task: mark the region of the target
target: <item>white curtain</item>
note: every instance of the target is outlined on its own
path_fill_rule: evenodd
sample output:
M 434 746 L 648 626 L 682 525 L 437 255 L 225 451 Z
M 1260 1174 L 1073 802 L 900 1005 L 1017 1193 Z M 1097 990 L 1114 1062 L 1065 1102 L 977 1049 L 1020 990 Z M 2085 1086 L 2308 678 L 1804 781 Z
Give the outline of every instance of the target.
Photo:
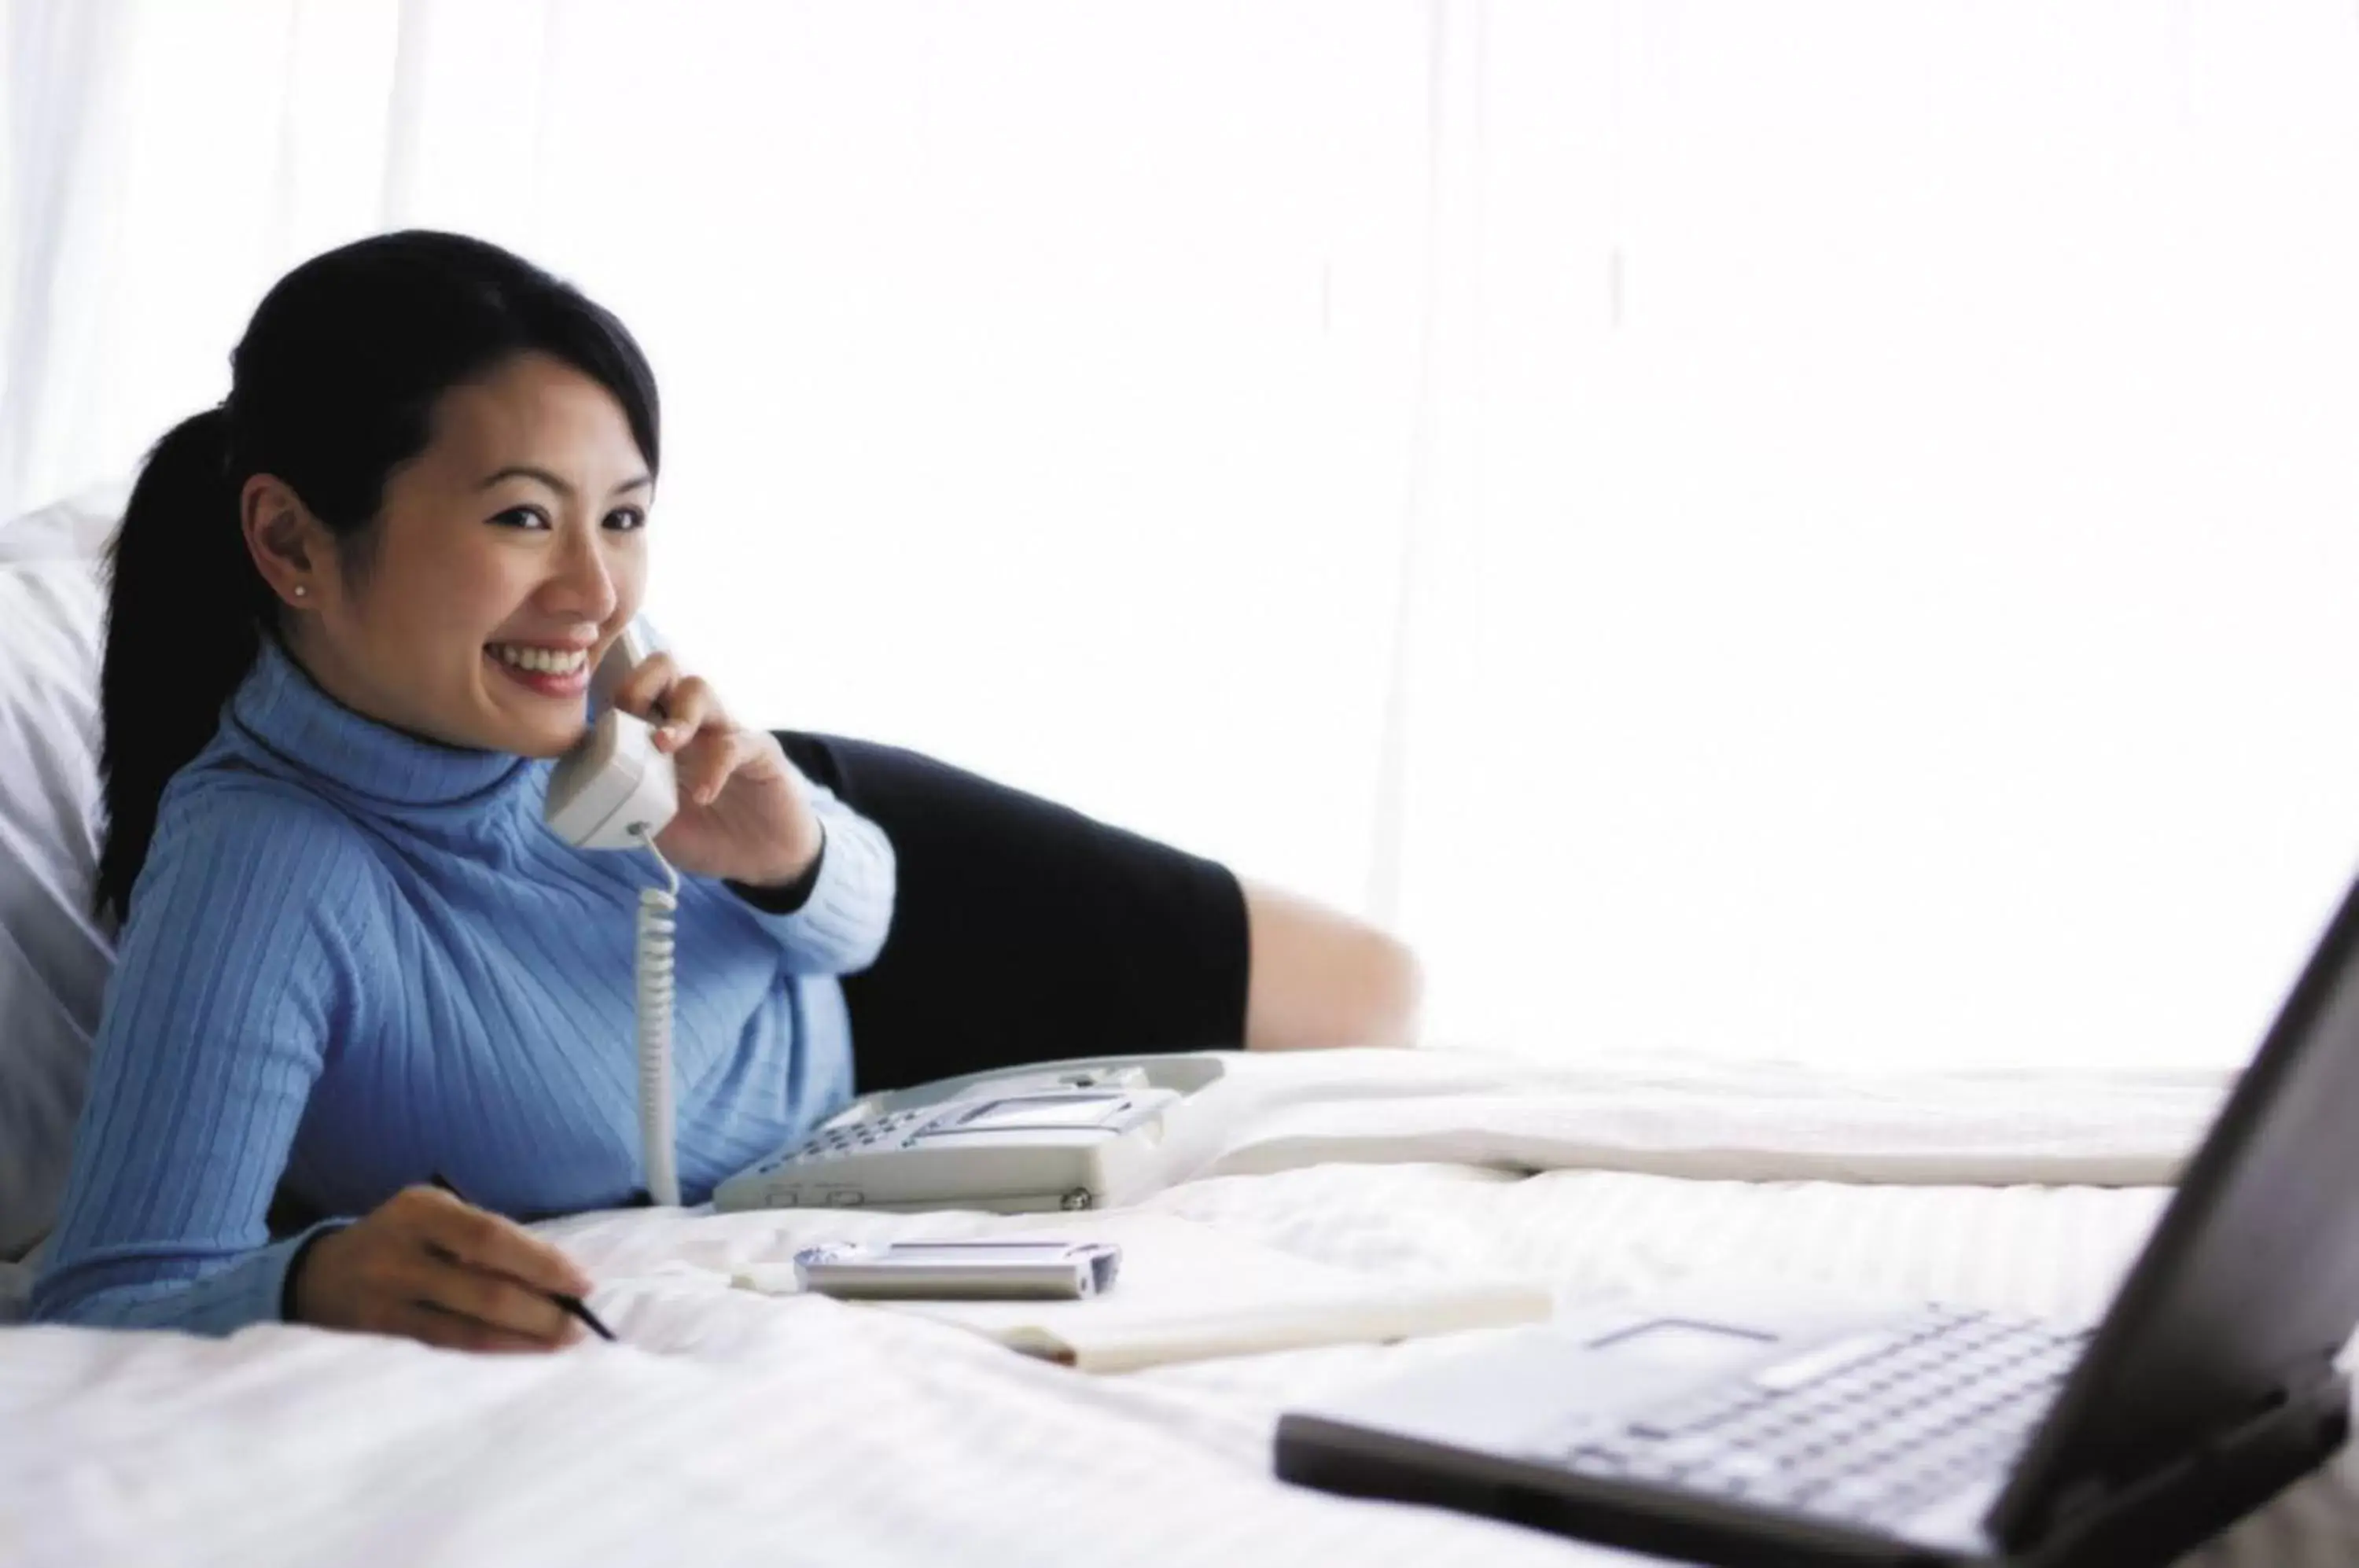
M 227 351 L 268 282 L 317 249 L 386 226 L 460 227 L 521 249 L 616 309 L 650 349 L 668 406 L 654 615 L 750 717 L 910 744 L 1396 925 L 1428 958 L 1434 1038 L 1560 1057 L 1608 1048 L 1913 1062 L 2233 1064 L 2248 1053 L 2359 854 L 2359 18 L 2344 0 L 1268 0 L 881 5 L 489 0 L 7 0 L 0 246 L 0 514 L 125 470 L 169 422 L 223 395 Z

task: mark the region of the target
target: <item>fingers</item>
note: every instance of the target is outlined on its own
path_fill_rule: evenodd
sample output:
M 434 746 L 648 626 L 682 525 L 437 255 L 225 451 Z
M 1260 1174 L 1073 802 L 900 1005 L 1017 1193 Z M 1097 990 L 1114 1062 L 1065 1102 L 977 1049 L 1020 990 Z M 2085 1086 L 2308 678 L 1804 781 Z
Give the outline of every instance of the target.
M 472 1206 L 440 1188 L 423 1187 L 404 1190 L 392 1203 L 403 1205 L 402 1217 L 418 1239 L 440 1250 L 455 1262 L 488 1274 L 504 1276 L 535 1291 L 576 1295 L 587 1294 L 592 1282 L 565 1254 L 504 1217 Z
M 520 1286 L 513 1280 L 442 1258 L 429 1258 L 417 1274 L 405 1299 L 410 1307 L 426 1309 L 452 1323 L 444 1324 L 447 1334 L 471 1334 L 484 1341 L 483 1348 L 543 1348 L 568 1344 L 580 1337 L 580 1326 L 547 1295 Z
M 679 678 L 678 665 L 668 652 L 654 652 L 634 668 L 614 687 L 609 698 L 616 709 L 658 724 L 670 716 L 669 691 Z
M 477 1208 L 436 1187 L 408 1188 L 386 1206 L 386 1216 L 408 1244 L 383 1259 L 377 1290 L 399 1333 L 455 1348 L 496 1350 L 545 1349 L 571 1343 L 581 1336 L 580 1327 L 549 1295 L 586 1295 L 592 1283 L 569 1258 L 503 1217 Z
M 700 677 L 682 674 L 670 654 L 658 652 L 643 660 L 615 687 L 611 699 L 616 708 L 656 724 L 655 745 L 659 752 L 679 755 L 698 742 L 722 738 L 729 743 L 723 748 L 705 747 L 697 759 L 704 768 L 715 770 L 713 777 L 692 781 L 710 785 L 715 793 L 721 780 L 751 753 L 736 740 L 737 731 L 723 710 L 711 685 Z M 691 793 L 690 779 L 682 778 L 683 793 Z M 700 798 L 710 800 L 710 791 Z
M 761 732 L 738 728 L 723 711 L 712 688 L 700 677 L 679 675 L 665 658 L 667 685 L 655 694 L 655 709 L 664 720 L 654 739 L 658 750 L 674 756 L 679 796 L 701 805 L 711 804 L 732 776 L 749 763 L 760 761 L 777 750 L 776 740 Z M 658 655 L 640 667 L 645 671 L 655 665 Z
M 308 1246 L 290 1281 L 296 1317 L 321 1326 L 404 1335 L 441 1346 L 488 1351 L 546 1350 L 579 1341 L 582 1329 L 549 1294 L 586 1295 L 592 1282 L 562 1253 L 498 1215 L 474 1208 L 437 1187 L 406 1188 L 361 1220 L 317 1237 Z
M 660 706 L 666 720 L 657 733 L 656 743 L 659 750 L 678 752 L 703 732 L 727 732 L 733 728 L 710 685 L 698 676 L 679 677 L 662 693 Z
M 676 752 L 701 729 L 728 725 L 712 688 L 700 677 L 682 674 L 670 654 L 657 651 L 634 668 L 613 690 L 610 700 L 616 708 L 656 725 L 658 748 Z
M 707 730 L 677 758 L 679 793 L 700 805 L 711 805 L 732 777 L 746 767 L 777 752 L 775 739 L 759 732 L 733 729 L 725 731 Z

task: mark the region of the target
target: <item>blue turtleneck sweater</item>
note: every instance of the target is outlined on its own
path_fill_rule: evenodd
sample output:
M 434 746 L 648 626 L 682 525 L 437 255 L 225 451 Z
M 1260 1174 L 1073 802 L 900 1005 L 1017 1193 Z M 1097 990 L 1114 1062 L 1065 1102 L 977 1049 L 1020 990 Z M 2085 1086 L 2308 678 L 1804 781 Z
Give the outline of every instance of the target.
M 624 1204 L 644 1185 L 636 1084 L 634 920 L 638 891 L 662 878 L 649 855 L 575 850 L 541 822 L 549 763 L 426 743 L 359 716 L 323 693 L 272 643 L 229 702 L 213 741 L 166 789 L 106 996 L 68 1189 L 32 1306 L 36 1318 L 219 1333 L 278 1316 L 287 1265 L 310 1231 L 272 1241 L 265 1216 L 280 1192 L 314 1214 L 348 1218 L 439 1174 L 482 1205 L 521 1216 Z M 895 887 L 893 852 L 881 831 L 812 784 L 827 844 L 810 896 L 791 914 L 765 913 L 711 878 L 681 878 L 674 1049 L 679 1177 L 688 1203 L 840 1107 L 851 1094 L 851 1039 L 839 976 L 872 963 L 886 934 Z

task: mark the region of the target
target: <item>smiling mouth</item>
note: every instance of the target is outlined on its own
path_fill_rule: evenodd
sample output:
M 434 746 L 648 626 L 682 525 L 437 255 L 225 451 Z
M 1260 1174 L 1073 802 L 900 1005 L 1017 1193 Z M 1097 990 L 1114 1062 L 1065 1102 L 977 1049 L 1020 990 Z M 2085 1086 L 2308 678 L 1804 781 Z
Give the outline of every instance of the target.
M 587 650 L 537 648 L 525 645 L 495 644 L 485 647 L 483 657 L 505 681 L 538 698 L 578 701 L 590 688 L 590 663 Z
M 486 654 L 498 663 L 522 672 L 545 676 L 564 677 L 577 673 L 587 666 L 589 650 L 582 648 L 552 648 L 516 644 L 492 644 L 486 646 Z

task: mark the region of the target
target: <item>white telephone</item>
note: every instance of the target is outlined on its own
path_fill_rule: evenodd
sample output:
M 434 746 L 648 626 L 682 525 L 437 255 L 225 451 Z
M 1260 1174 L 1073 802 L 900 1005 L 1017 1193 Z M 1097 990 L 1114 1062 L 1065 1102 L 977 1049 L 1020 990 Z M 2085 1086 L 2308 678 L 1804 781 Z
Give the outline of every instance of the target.
M 713 1203 L 722 1211 L 766 1207 L 859 1207 L 892 1211 L 956 1208 L 1006 1213 L 1084 1210 L 1134 1201 L 1190 1173 L 1218 1151 L 1227 1069 L 1220 1053 L 1077 1059 L 966 1075 L 857 1099 L 808 1137 L 720 1184 Z
M 658 1204 L 676 1206 L 681 1202 L 677 1174 L 670 1044 L 674 981 L 673 942 L 679 877 L 653 842 L 678 810 L 673 760 L 657 750 L 651 725 L 612 706 L 613 689 L 652 651 L 650 642 L 635 622 L 612 645 L 591 679 L 592 722 L 583 737 L 556 766 L 549 781 L 544 815 L 551 830 L 574 845 L 593 849 L 646 849 L 663 866 L 667 887 L 642 890 L 637 920 L 636 999 L 640 1116 L 647 1192 Z

